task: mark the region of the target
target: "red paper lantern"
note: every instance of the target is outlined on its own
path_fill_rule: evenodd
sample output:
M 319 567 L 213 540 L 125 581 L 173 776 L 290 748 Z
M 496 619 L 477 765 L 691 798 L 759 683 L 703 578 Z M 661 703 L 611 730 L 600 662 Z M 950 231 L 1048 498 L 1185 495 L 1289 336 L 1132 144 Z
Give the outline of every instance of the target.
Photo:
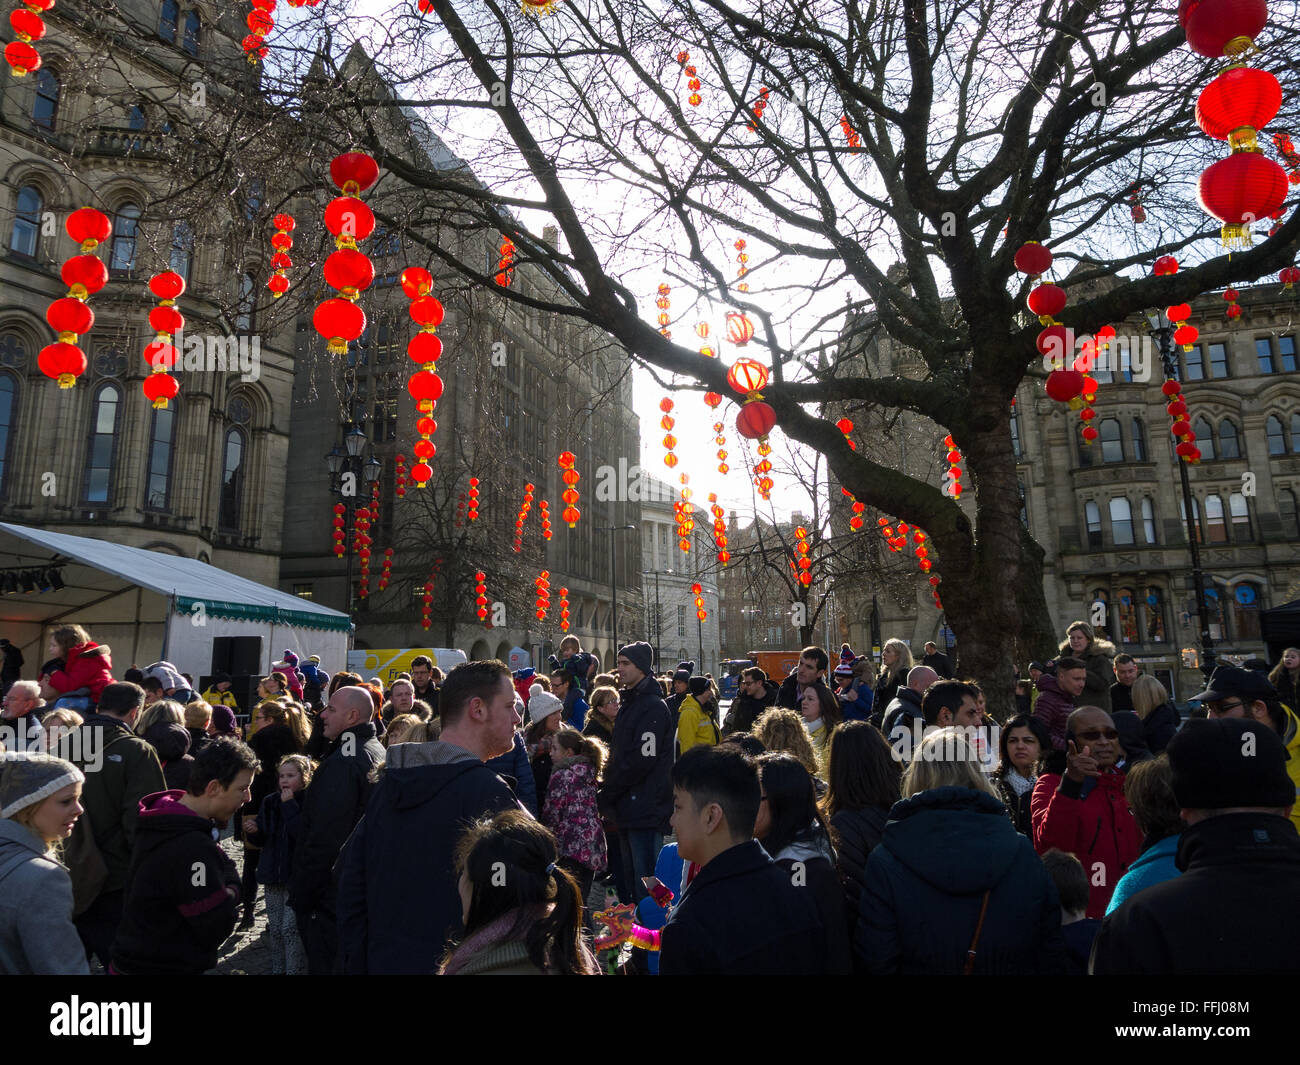
M 323 277 L 332 288 L 349 295 L 354 295 L 370 286 L 375 276 L 374 267 L 370 259 L 363 253 L 352 248 L 345 248 L 336 251 L 328 256 L 323 265 Z
M 1067 402 L 1079 396 L 1083 392 L 1084 375 L 1074 370 L 1056 370 L 1048 375 L 1045 388 L 1047 395 L 1052 399 L 1058 402 Z
M 71 257 L 65 261 L 61 269 L 61 279 L 73 290 L 72 295 L 77 296 L 91 295 L 101 290 L 108 281 L 108 268 L 96 255 L 84 254 Z
M 377 163 L 370 155 L 360 152 L 348 152 L 336 156 L 330 163 L 330 178 L 341 190 L 353 194 L 364 191 L 373 185 L 379 176 L 379 168 Z
M 351 196 L 342 196 L 334 198 L 327 207 L 324 214 L 324 222 L 327 228 L 335 237 L 356 240 L 364 240 L 372 234 L 376 224 L 374 215 L 370 208 L 361 200 Z
M 443 345 L 441 339 L 431 332 L 417 332 L 408 343 L 407 355 L 415 362 L 422 365 L 434 362 L 443 354 Z
M 1017 270 L 1032 276 L 1041 275 L 1049 269 L 1053 261 L 1053 256 L 1050 250 L 1038 242 L 1030 241 L 1021 246 L 1014 255 L 1014 264 Z
M 1267 22 L 1267 5 L 1265 0 L 1182 0 L 1179 20 L 1186 32 L 1188 46 L 1197 53 L 1212 58 L 1238 55 L 1247 50 Z
M 154 369 L 172 369 L 179 358 L 179 353 L 169 340 L 156 340 L 145 346 L 142 354 L 147 364 Z
M 411 299 L 417 299 L 426 295 L 430 292 L 433 286 L 433 277 L 429 271 L 421 267 L 408 267 L 400 274 L 400 284 L 405 295 Z
M 277 298 L 283 295 L 288 290 L 289 286 L 288 278 L 281 274 L 275 274 L 267 280 L 267 288 L 273 293 L 273 297 Z
M 1283 285 L 1284 289 L 1289 290 L 1300 280 L 1300 268 L 1293 266 L 1289 266 L 1280 271 L 1279 276 L 1279 280 Z
M 319 334 L 328 340 L 327 350 L 337 354 L 346 352 L 347 342 L 356 340 L 366 328 L 366 317 L 363 310 L 353 302 L 340 298 L 331 298 L 321 303 L 316 309 L 313 316 L 313 324 Z
M 169 400 L 175 399 L 179 392 L 179 385 L 175 378 L 166 373 L 152 373 L 146 377 L 142 383 L 143 392 L 155 409 L 166 409 Z
M 736 428 L 741 435 L 749 439 L 761 439 L 771 432 L 776 422 L 775 411 L 767 404 L 760 401 L 744 404 L 737 417 Z
M 77 345 L 64 342 L 57 342 L 44 347 L 38 355 L 38 365 L 42 373 L 58 382 L 58 386 L 62 389 L 74 387 L 77 378 L 85 372 L 87 365 L 86 355 Z
M 36 12 L 23 8 L 19 8 L 10 14 L 10 23 L 19 39 L 24 39 L 30 42 L 42 40 L 46 32 L 46 24 Z
M 421 462 L 413 465 L 410 471 L 412 479 L 416 482 L 416 487 L 423 487 L 432 478 L 432 469 L 428 464 Z
M 408 390 L 413 398 L 418 402 L 435 402 L 443 395 L 443 383 L 441 378 L 434 372 L 430 370 L 421 370 L 414 374 L 408 382 Z
M 1056 361 L 1063 361 L 1071 352 L 1070 344 L 1071 334 L 1063 325 L 1049 325 L 1041 331 L 1036 339 L 1036 345 L 1040 353 Z
M 16 40 L 6 45 L 4 51 L 4 57 L 10 66 L 14 76 L 22 77 L 29 72 L 38 70 L 41 65 L 41 58 L 36 49 L 29 43 L 20 40 Z
M 1065 290 L 1055 284 L 1047 283 L 1038 286 L 1030 292 L 1027 301 L 1029 308 L 1033 313 L 1041 318 L 1052 318 L 1066 306 L 1067 298 Z
M 1153 274 L 1156 276 L 1162 276 L 1171 275 L 1177 272 L 1179 265 L 1177 259 L 1169 254 L 1158 258 L 1153 265 Z
M 149 280 L 148 286 L 152 294 L 160 300 L 174 300 L 184 293 L 186 289 L 185 279 L 179 274 L 171 271 L 167 271 L 156 275 Z
M 95 318 L 94 313 L 85 302 L 71 297 L 65 297 L 54 301 L 47 309 L 46 318 L 51 327 L 58 333 L 84 334 L 92 329 Z
M 731 367 L 727 376 L 728 382 L 735 391 L 743 395 L 759 392 L 766 386 L 769 376 L 767 368 L 755 360 L 748 358 L 739 358 Z
M 745 314 L 736 312 L 727 312 L 726 317 L 726 333 L 728 341 L 736 346 L 743 346 L 751 340 L 754 334 L 754 326 Z
M 723 397 L 718 393 L 711 391 L 705 393 L 704 398 L 706 405 L 715 410 L 721 403 Z
M 1175 330 L 1173 340 L 1178 344 L 1182 345 L 1185 351 L 1191 351 L 1195 343 L 1199 336 L 1199 332 L 1195 327 L 1188 325 L 1183 325 Z
M 1282 96 L 1280 84 L 1272 74 L 1255 68 L 1239 67 L 1225 71 L 1208 84 L 1199 96 L 1196 107 L 1196 122 L 1207 135 L 1217 140 L 1229 140 L 1233 150 L 1256 147 L 1255 132 L 1273 120 L 1281 106 Z
M 149 312 L 148 320 L 150 327 L 159 333 L 173 334 L 183 329 L 185 324 L 184 316 L 173 306 L 163 304 L 154 308 Z
M 412 320 L 423 327 L 433 328 L 441 324 L 444 319 L 444 309 L 440 301 L 430 295 L 413 300 L 409 307 L 409 313 Z
M 1277 163 L 1256 152 L 1237 152 L 1213 164 L 1202 173 L 1198 182 L 1198 200 L 1205 211 L 1223 221 L 1222 238 L 1225 246 L 1244 246 L 1250 243 L 1249 226 L 1280 208 L 1285 199 L 1287 190 L 1286 172 Z
M 84 207 L 71 212 L 65 224 L 65 229 L 71 239 L 79 245 L 90 244 L 92 248 L 110 237 L 112 230 L 111 221 L 102 211 L 89 207 Z

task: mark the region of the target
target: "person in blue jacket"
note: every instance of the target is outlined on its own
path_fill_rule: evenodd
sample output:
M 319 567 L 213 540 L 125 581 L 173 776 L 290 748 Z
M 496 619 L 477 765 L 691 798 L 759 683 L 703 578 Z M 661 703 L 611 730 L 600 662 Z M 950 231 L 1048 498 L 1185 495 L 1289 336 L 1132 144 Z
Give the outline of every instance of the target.
M 1182 833 L 1186 825 L 1180 815 L 1179 805 L 1174 795 L 1172 773 L 1167 755 L 1163 754 L 1137 764 L 1127 771 L 1124 786 L 1125 796 L 1143 837 L 1142 850 L 1118 882 L 1105 912 L 1109 914 L 1120 907 L 1127 899 L 1142 890 L 1180 875 L 1176 857 Z

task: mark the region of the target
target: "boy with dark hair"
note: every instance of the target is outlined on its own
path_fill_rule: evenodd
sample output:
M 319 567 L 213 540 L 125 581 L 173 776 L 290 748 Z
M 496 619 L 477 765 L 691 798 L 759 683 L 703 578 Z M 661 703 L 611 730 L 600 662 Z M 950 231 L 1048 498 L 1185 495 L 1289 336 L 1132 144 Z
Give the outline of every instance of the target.
M 1071 973 L 1075 975 L 1086 975 L 1093 943 L 1101 926 L 1101 920 L 1087 917 L 1090 894 L 1088 877 L 1079 859 L 1072 854 L 1053 848 L 1042 855 L 1041 859 L 1055 885 L 1060 902 L 1062 935 L 1065 941 Z
M 753 828 L 763 797 L 755 762 L 733 744 L 691 747 L 672 768 L 674 811 L 672 819 L 681 859 L 698 863 L 702 867 L 676 905 L 661 935 L 660 974 L 825 974 L 825 933 L 811 892 L 774 862 L 753 837 Z
M 829 691 L 825 678 L 826 672 L 829 666 L 829 657 L 823 648 L 813 646 L 802 649 L 797 666 L 781 684 L 775 704 L 777 707 L 799 710 L 805 687 L 816 685 Z
M 219 831 L 251 797 L 251 783 L 261 764 L 250 748 L 238 740 L 223 738 L 212 741 L 193 761 L 188 790 L 173 790 L 147 795 L 141 802 L 133 855 L 127 881 L 123 915 L 112 950 L 112 971 L 121 974 L 200 974 L 216 965 L 218 947 L 234 930 L 240 898 L 240 873 L 215 840 Z

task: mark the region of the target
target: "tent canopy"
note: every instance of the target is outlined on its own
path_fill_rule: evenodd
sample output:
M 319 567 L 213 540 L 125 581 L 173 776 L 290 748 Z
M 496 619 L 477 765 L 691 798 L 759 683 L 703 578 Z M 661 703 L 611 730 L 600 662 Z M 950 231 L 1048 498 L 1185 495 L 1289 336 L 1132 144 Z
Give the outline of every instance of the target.
M 9 594 L 0 601 L 5 620 L 41 624 L 93 607 L 134 587 L 151 591 L 174 603 L 176 612 L 192 613 L 199 609 L 214 617 L 269 622 L 325 631 L 346 632 L 352 627 L 349 616 L 197 560 L 87 537 L 51 532 L 9 523 L 0 523 L 0 559 L 7 568 L 40 568 L 59 566 L 64 588 L 33 594 Z
M 1274 657 L 1280 656 L 1281 651 L 1289 646 L 1300 646 L 1300 599 L 1262 612 L 1261 617 L 1261 633 L 1271 652 Z

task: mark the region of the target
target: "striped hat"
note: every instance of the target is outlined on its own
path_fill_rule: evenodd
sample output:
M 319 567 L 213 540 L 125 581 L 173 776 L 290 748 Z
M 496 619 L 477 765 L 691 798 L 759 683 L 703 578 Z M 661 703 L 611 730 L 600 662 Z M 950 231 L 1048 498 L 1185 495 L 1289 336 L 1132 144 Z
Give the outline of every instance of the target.
M 20 810 L 40 802 L 71 784 L 84 782 L 85 778 L 81 770 L 68 761 L 48 755 L 20 752 L 0 753 L 0 818 L 10 818 Z

